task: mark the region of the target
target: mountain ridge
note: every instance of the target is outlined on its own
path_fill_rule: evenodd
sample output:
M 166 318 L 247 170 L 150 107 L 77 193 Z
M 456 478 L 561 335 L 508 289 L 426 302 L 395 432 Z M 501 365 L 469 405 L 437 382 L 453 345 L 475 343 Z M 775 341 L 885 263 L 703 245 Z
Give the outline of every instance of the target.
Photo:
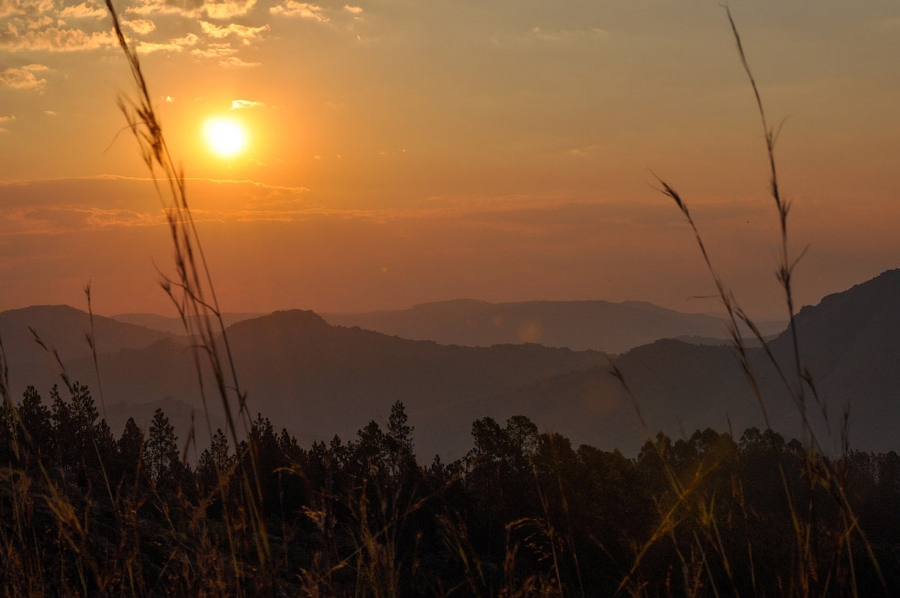
M 537 301 L 494 303 L 469 299 L 453 300 L 420 304 L 405 310 L 388 310 L 351 314 L 321 314 L 330 323 L 345 326 L 355 326 L 416 340 L 434 340 L 442 344 L 454 344 L 468 346 L 490 346 L 497 344 L 535 342 L 548 346 L 619 353 L 661 338 L 688 336 L 725 338 L 727 322 L 722 318 L 708 315 L 678 312 L 646 302 L 632 301 L 617 303 L 601 300 L 567 301 Z M 765 334 L 782 331 L 784 324 L 761 322 Z
M 384 421 L 394 401 L 404 401 L 422 453 L 452 455 L 466 447 L 472 421 L 489 415 L 501 420 L 519 414 L 533 418 L 542 430 L 558 431 L 581 443 L 631 452 L 660 429 L 673 436 L 708 427 L 732 429 L 737 436 L 747 427 L 768 425 L 732 348 L 662 338 L 611 357 L 628 389 L 610 374 L 610 358 L 603 353 L 529 344 L 499 344 L 488 347 L 446 346 L 430 340 L 411 340 L 361 328 L 334 325 L 309 310 L 286 310 L 234 323 L 227 332 L 242 389 L 247 391 L 252 414 L 261 413 L 304 440 L 324 440 L 336 434 L 350 438 L 371 419 Z M 900 423 L 900 270 L 893 270 L 800 310 L 795 320 L 803 363 L 816 383 L 816 397 L 807 389 L 808 417 L 827 446 L 838 446 L 846 406 L 852 446 L 868 450 L 897 450 L 900 446 L 895 431 Z M 138 328 L 122 328 L 116 342 L 98 342 L 98 363 L 108 405 L 148 404 L 167 398 L 200 410 L 199 383 L 187 340 Z M 790 330 L 786 330 L 768 344 L 786 377 L 787 386 L 762 349 L 750 347 L 747 352 L 750 368 L 755 374 L 770 425 L 786 435 L 801 436 L 800 418 L 789 390 L 800 384 L 794 366 Z M 72 337 L 59 345 L 80 347 L 73 358 L 60 351 L 70 377 L 94 385 L 94 364 L 82 334 L 88 315 L 73 308 L 42 308 L 30 312 L 0 313 L 0 322 L 19 321 L 18 340 L 48 363 L 48 355 L 31 340 L 20 315 L 44 314 L 43 327 L 53 324 L 49 312 L 69 321 L 64 327 Z M 54 367 L 22 371 L 11 367 L 11 378 L 20 384 L 37 382 L 24 374 L 40 376 L 44 389 L 58 378 Z M 97 330 L 111 324 L 95 315 Z M 822 414 L 830 413 L 830 436 Z M 206 371 L 205 388 L 215 387 Z

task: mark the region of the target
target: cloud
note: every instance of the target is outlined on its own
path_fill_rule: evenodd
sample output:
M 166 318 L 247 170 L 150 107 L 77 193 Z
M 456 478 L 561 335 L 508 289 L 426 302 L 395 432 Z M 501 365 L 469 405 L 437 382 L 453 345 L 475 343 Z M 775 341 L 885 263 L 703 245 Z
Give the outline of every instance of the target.
M 150 179 L 104 175 L 93 177 L 40 180 L 15 183 L 0 183 L 0 192 L 6 200 L 0 204 L 0 244 L 5 237 L 27 235 L 49 235 L 114 228 L 165 225 L 165 212 L 160 207 L 154 184 Z M 303 205 L 308 189 L 301 187 L 276 186 L 249 180 L 225 180 L 190 178 L 194 216 L 199 221 L 261 221 L 293 219 Z M 121 208 L 122 197 L 128 197 L 128 209 Z
M 53 11 L 55 9 L 53 0 L 0 0 L 0 18 L 12 16 L 25 16 L 45 14 Z
M 604 147 L 595 143 L 590 145 L 570 149 L 567 153 L 571 156 L 576 157 L 584 157 L 598 152 L 604 149 Z
M 233 100 L 231 106 L 231 110 L 242 109 L 246 109 L 251 108 L 262 107 L 266 104 L 260 102 L 245 100 Z
M 122 24 L 138 35 L 146 35 L 154 31 L 156 27 L 152 21 L 144 19 L 134 19 L 132 20 L 123 20 Z
M 85 51 L 110 46 L 116 46 L 118 43 L 111 31 L 95 32 L 88 33 L 79 29 L 71 29 L 52 27 L 47 27 L 38 29 L 22 30 L 13 23 L 8 23 L 6 30 L 0 31 L 0 48 L 8 50 L 39 50 L 55 52 Z
M 107 10 L 97 7 L 88 6 L 86 2 L 80 4 L 75 6 L 67 6 L 58 14 L 62 18 L 103 18 L 107 16 Z
M 344 10 L 349 12 L 355 15 L 359 15 L 363 12 L 362 8 L 357 6 L 345 5 L 343 8 Z
M 110 209 L 91 207 L 81 207 L 70 205 L 40 207 L 26 207 L 0 213 L 0 220 L 5 220 L 5 235 L 55 235 L 81 231 L 93 231 L 116 227 L 147 226 L 157 226 L 165 223 L 165 215 L 160 211 L 144 213 L 121 209 Z
M 256 4 L 256 0 L 227 0 L 223 2 L 213 2 L 207 1 L 204 6 L 204 10 L 209 18 L 226 20 L 238 16 L 246 15 Z
M 136 4 L 125 9 L 127 13 L 146 15 L 158 14 L 163 15 L 179 15 L 192 17 L 199 15 L 203 8 L 203 0 L 139 0 Z
M 572 42 L 585 40 L 599 42 L 608 39 L 609 33 L 604 29 L 595 27 L 590 29 L 580 29 L 572 30 L 564 29 L 552 31 L 543 30 L 539 27 L 533 27 L 530 32 L 532 38 L 545 42 Z
M 48 71 L 48 67 L 38 64 L 32 64 L 19 68 L 8 68 L 0 72 L 0 83 L 8 87 L 15 89 L 41 89 L 47 81 L 35 75 L 36 72 Z
M 206 58 L 219 58 L 232 56 L 239 51 L 227 44 L 212 44 L 206 48 L 202 49 L 199 48 L 192 50 L 192 54 Z
M 163 51 L 172 52 L 180 52 L 186 47 L 194 46 L 200 40 L 196 34 L 190 33 L 181 38 L 177 38 L 164 43 L 142 42 L 137 46 L 137 52 L 141 54 L 145 54 Z
M 224 67 L 250 67 L 259 66 L 260 63 L 256 62 L 247 62 L 240 59 L 235 56 L 231 56 L 219 61 L 219 64 Z
M 130 210 L 118 209 L 105 209 L 93 208 L 88 210 L 82 210 L 81 213 L 85 215 L 83 221 L 87 228 L 92 229 L 99 229 L 113 227 L 146 226 L 155 226 L 161 224 L 164 220 L 157 214 L 151 214 L 135 212 Z
M 27 30 L 35 30 L 47 28 L 55 23 L 58 25 L 63 25 L 62 21 L 56 21 L 48 15 L 41 15 L 37 16 L 33 16 L 23 19 L 16 19 L 10 24 L 13 26 L 8 29 L 17 31 L 23 28 Z
M 245 39 L 255 39 L 262 35 L 262 33 L 269 30 L 269 26 L 265 25 L 258 27 L 250 27 L 232 23 L 226 26 L 220 26 L 204 21 L 200 21 L 200 25 L 203 33 L 213 38 L 222 39 L 231 35 Z
M 189 17 L 197 17 L 205 13 L 208 18 L 225 20 L 246 15 L 256 4 L 257 0 L 224 0 L 220 1 L 212 0 L 139 0 L 138 5 L 127 8 L 126 12 L 143 15 L 159 14 L 166 15 L 179 15 Z
M 294 16 L 322 23 L 329 23 L 330 19 L 324 15 L 324 9 L 317 5 L 309 3 L 302 3 L 295 0 L 285 0 L 284 4 L 275 6 L 270 8 L 270 13 L 288 16 Z

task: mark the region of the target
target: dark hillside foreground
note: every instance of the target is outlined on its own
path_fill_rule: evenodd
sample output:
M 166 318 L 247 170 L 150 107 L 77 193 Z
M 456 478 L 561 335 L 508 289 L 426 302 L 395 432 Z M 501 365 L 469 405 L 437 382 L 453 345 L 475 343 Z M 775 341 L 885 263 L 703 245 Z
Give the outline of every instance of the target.
M 502 422 L 486 416 L 471 423 L 465 458 L 451 462 L 417 457 L 418 435 L 401 402 L 392 405 L 386 426 L 372 422 L 350 436 L 305 446 L 260 415 L 236 448 L 220 430 L 194 466 L 183 463 L 166 412 L 157 410 L 146 428 L 129 423 L 116 438 L 98 415 L 88 388 L 80 387 L 44 400 L 30 389 L 17 406 L 31 432 L 26 438 L 8 406 L 0 409 L 0 540 L 3 549 L 0 582 L 7 596 L 372 596 L 615 596 L 879 596 L 900 593 L 900 517 L 900 458 L 895 454 L 849 453 L 834 461 L 810 456 L 799 442 L 768 431 L 749 429 L 737 439 L 708 428 L 676 441 L 661 433 L 633 458 L 571 441 L 561 434 L 541 434 L 528 417 L 514 416 Z M 825 488 L 809 489 L 809 459 L 840 470 L 860 533 L 842 540 L 843 519 Z M 817 530 L 801 551 L 788 538 L 811 525 Z M 814 514 L 791 507 L 813 499 L 819 507 Z M 836 574 L 823 589 L 816 580 Z M 705 571 L 703 584 L 691 572 Z

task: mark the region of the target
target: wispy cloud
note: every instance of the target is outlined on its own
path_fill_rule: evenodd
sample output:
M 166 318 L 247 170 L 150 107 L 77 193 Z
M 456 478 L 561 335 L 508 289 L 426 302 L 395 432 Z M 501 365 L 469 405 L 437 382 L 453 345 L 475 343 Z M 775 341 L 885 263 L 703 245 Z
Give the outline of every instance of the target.
M 220 26 L 204 21 L 200 21 L 200 25 L 203 33 L 213 38 L 220 39 L 233 35 L 243 39 L 254 39 L 259 37 L 265 32 L 269 30 L 269 26 L 265 25 L 257 27 L 250 27 L 232 23 L 225 26 Z
M 27 16 L 32 15 L 47 14 L 55 9 L 53 0 L 0 0 L 0 18 L 15 16 Z
M 207 1 L 204 5 L 204 10 L 209 18 L 225 20 L 240 16 L 246 15 L 256 4 L 256 0 L 226 0 L 222 2 L 217 2 Z
M 211 0 L 139 0 L 136 5 L 127 8 L 126 12 L 143 15 L 178 15 L 195 18 L 203 14 L 212 19 L 226 20 L 245 15 L 256 5 L 257 0 L 225 0 L 221 1 Z
M 147 42 L 141 42 L 137 47 L 137 52 L 141 54 L 145 54 L 163 51 L 168 52 L 181 52 L 184 48 L 196 45 L 200 38 L 195 34 L 189 33 L 185 37 L 173 39 L 168 42 L 161 43 Z
M 38 27 L 31 29 L 24 29 L 13 23 L 7 23 L 6 30 L 0 30 L 0 48 L 15 51 L 27 50 L 34 51 L 66 52 L 92 50 L 103 47 L 114 46 L 118 43 L 110 31 L 94 32 L 87 32 L 80 29 L 52 27 Z
M 576 157 L 585 157 L 596 153 L 604 149 L 604 147 L 598 144 L 592 144 L 586 146 L 578 147 L 570 149 L 566 152 L 571 156 Z
M 134 33 L 140 35 L 146 35 L 156 30 L 156 26 L 154 22 L 146 19 L 133 19 L 131 20 L 124 20 L 120 22 Z
M 259 66 L 260 63 L 256 62 L 248 62 L 241 59 L 235 56 L 230 56 L 219 61 L 219 64 L 224 67 L 250 67 Z
M 260 102 L 245 100 L 233 100 L 231 106 L 231 110 L 254 108 L 258 107 L 262 107 L 266 104 Z
M 314 4 L 297 2 L 296 0 L 287 0 L 282 4 L 270 8 L 270 13 L 275 14 L 294 17 L 298 17 L 322 23 L 329 23 L 330 19 L 324 13 L 324 9 L 320 6 Z
M 17 118 L 14 116 L 0 116 L 0 133 L 5 133 L 9 131 L 3 124 L 14 121 Z
M 342 8 L 346 11 L 349 12 L 354 15 L 359 15 L 363 13 L 363 9 L 358 6 L 346 5 Z
M 600 42 L 607 39 L 609 35 L 607 31 L 601 28 L 579 29 L 566 29 L 548 30 L 537 27 L 533 27 L 530 32 L 531 38 L 546 42 L 565 42 L 588 41 Z
M 231 57 L 239 51 L 227 44 L 211 44 L 205 48 L 197 48 L 190 51 L 194 55 L 206 58 L 218 58 Z
M 92 177 L 42 180 L 18 183 L 0 183 L 0 192 L 6 199 L 0 207 L 0 237 L 27 235 L 50 235 L 115 228 L 164 225 L 166 221 L 164 210 L 160 208 L 151 179 L 105 175 Z M 307 213 L 311 211 L 301 204 L 308 190 L 302 187 L 278 186 L 250 180 L 228 180 L 189 178 L 194 197 L 194 213 L 199 221 L 242 222 L 254 221 L 291 220 L 300 212 Z M 128 208 L 121 207 L 121 197 L 128 197 Z
M 62 18 L 104 18 L 108 15 L 105 9 L 95 6 L 89 6 L 87 2 L 82 2 L 81 4 L 73 6 L 67 6 L 58 14 Z
M 193 17 L 197 16 L 201 13 L 203 6 L 202 0 L 138 0 L 135 4 L 126 8 L 125 11 L 129 13 L 143 15 L 179 15 Z
M 39 64 L 32 64 L 19 68 L 8 68 L 0 72 L 0 84 L 16 89 L 23 89 L 40 90 L 47 81 L 34 74 L 40 72 L 50 70 L 46 66 Z

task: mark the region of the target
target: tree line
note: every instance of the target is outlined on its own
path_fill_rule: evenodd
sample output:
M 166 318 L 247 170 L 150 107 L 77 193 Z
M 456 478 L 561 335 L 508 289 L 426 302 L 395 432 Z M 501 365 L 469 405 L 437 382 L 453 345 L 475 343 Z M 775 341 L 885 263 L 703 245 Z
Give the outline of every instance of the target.
M 472 423 L 472 447 L 464 457 L 445 463 L 438 455 L 425 464 L 415 455 L 414 430 L 400 401 L 393 405 L 385 428 L 372 421 L 351 439 L 335 438 L 305 447 L 260 414 L 237 442 L 220 429 L 192 465 L 163 410 L 157 410 L 146 433 L 130 418 L 118 438 L 99 415 L 88 387 L 77 384 L 51 392 L 49 408 L 32 386 L 15 406 L 9 400 L 0 411 L 0 585 L 8 596 L 68 595 L 115 596 L 335 595 L 340 596 L 675 596 L 900 595 L 900 457 L 895 453 L 875 454 L 851 451 L 830 459 L 770 430 L 748 429 L 738 438 L 708 429 L 679 440 L 658 433 L 633 458 L 587 445 L 575 446 L 563 434 L 543 433 L 524 415 L 500 423 L 487 416 Z

